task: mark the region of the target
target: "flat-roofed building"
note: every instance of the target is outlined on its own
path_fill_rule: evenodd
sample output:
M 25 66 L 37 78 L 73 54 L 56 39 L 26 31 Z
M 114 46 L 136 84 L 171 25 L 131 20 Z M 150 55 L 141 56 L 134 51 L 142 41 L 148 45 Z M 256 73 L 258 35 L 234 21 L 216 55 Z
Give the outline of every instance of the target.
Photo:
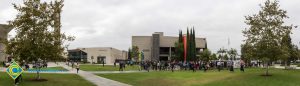
M 152 61 L 169 60 L 170 60 L 172 55 L 174 55 L 175 48 L 174 46 L 175 42 L 179 41 L 178 40 L 178 37 L 170 36 L 165 36 L 164 37 L 163 32 L 156 32 L 151 35 L 153 36 L 132 36 L 132 46 L 137 46 L 139 49 L 139 51 L 143 51 L 144 55 L 144 60 Z M 198 52 L 202 51 L 202 50 L 207 48 L 207 45 L 206 38 L 200 38 L 196 37 L 195 39 L 196 45 L 196 51 Z
M 112 64 L 116 61 L 114 60 L 126 60 L 128 56 L 128 52 L 123 50 L 119 50 L 115 48 L 109 47 L 95 47 L 93 48 L 79 48 L 71 50 L 68 50 L 69 55 L 68 59 L 72 60 L 81 61 L 85 61 L 91 63 L 100 63 L 104 62 L 106 64 Z
M 2 43 L 1 43 L 3 40 L 7 40 L 8 34 L 12 29 L 13 28 L 9 26 L 4 24 L 0 24 L 0 57 L 0 61 L 4 61 L 8 59 L 6 58 L 7 56 L 5 53 L 5 45 Z

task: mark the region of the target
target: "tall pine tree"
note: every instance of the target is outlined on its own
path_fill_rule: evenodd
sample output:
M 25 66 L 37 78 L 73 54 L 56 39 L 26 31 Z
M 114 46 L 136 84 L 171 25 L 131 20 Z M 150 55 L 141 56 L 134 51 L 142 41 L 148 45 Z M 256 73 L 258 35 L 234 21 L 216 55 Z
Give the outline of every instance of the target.
M 191 54 L 190 49 L 190 37 L 189 28 L 187 28 L 186 41 L 187 42 L 186 45 L 186 51 L 187 57 L 186 55 L 187 59 L 186 57 L 187 61 L 190 61 L 190 52 Z

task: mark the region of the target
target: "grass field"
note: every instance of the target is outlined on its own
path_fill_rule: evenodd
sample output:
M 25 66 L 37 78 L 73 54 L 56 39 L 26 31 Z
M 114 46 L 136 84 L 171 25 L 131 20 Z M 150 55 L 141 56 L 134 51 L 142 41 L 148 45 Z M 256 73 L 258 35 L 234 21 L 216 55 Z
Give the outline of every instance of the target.
M 300 86 L 300 70 L 290 70 L 274 69 L 270 69 L 270 74 L 271 72 L 272 76 L 265 77 L 260 75 L 264 73 L 264 69 L 246 69 L 246 72 L 241 72 L 236 70 L 236 72 L 232 73 L 228 71 L 223 71 L 219 72 L 215 71 L 210 71 L 206 72 L 200 71 L 195 72 L 189 71 L 179 71 L 173 72 L 173 73 L 169 71 L 155 72 L 136 73 L 116 74 L 97 74 L 100 76 L 104 77 L 125 83 L 127 83 L 136 86 Z
M 95 86 L 95 85 L 85 80 L 79 76 L 75 74 L 47 74 L 43 73 L 41 74 L 41 78 L 49 80 L 47 81 L 39 82 L 35 81 L 32 81 L 32 79 L 35 79 L 36 75 L 35 73 L 24 73 L 23 75 L 22 73 L 23 81 L 17 86 Z M 9 75 L 4 72 L 0 72 L 0 86 L 13 86 L 14 82 L 13 80 Z
M 119 67 L 118 64 L 115 68 L 113 65 L 105 65 L 104 67 L 101 65 L 80 65 L 80 70 L 89 71 L 119 71 Z M 131 66 L 127 66 L 126 64 L 125 71 L 132 70 L 139 70 L 139 67 L 137 65 Z

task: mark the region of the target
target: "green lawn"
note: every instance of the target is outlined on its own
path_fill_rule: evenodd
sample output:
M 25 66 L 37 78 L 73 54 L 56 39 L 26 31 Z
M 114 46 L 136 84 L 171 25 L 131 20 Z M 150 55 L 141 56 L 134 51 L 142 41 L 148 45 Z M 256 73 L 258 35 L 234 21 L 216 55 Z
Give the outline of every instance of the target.
M 274 75 L 272 76 L 267 77 L 259 76 L 264 73 L 264 69 L 246 69 L 246 72 L 243 73 L 237 70 L 233 73 L 226 71 L 225 70 L 220 72 L 214 71 L 210 71 L 206 72 L 200 71 L 195 72 L 189 71 L 179 71 L 173 72 L 173 73 L 169 71 L 155 72 L 134 73 L 118 74 L 97 74 L 100 76 L 126 83 L 136 86 L 300 86 L 300 70 L 288 70 L 276 69 L 272 69 L 271 68 L 270 73 Z
M 119 71 L 119 67 L 118 64 L 115 68 L 113 65 L 105 65 L 104 67 L 101 65 L 80 65 L 80 70 L 89 71 Z M 131 66 L 127 66 L 126 64 L 125 71 L 132 70 L 139 70 L 139 67 L 137 65 Z
M 75 74 L 47 74 L 43 73 L 41 74 L 41 78 L 47 79 L 48 81 L 39 82 L 33 81 L 31 80 L 35 78 L 36 74 L 34 73 L 24 73 L 23 75 L 22 73 L 23 79 L 23 81 L 17 86 L 95 86 L 95 85 L 85 80 L 79 76 Z M 12 78 L 7 74 L 4 72 L 0 72 L 0 86 L 13 86 L 14 82 Z

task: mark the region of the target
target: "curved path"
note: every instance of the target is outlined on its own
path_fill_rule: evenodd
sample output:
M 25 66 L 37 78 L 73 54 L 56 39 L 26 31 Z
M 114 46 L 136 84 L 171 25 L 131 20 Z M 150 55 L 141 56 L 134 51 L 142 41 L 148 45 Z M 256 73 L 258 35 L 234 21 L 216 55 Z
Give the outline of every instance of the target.
M 98 86 L 132 86 L 130 85 L 116 81 L 104 78 L 96 75 L 91 72 L 88 72 L 80 70 L 78 74 L 78 75 L 91 82 Z M 72 69 L 72 68 L 68 66 L 63 63 L 58 63 L 58 65 L 68 70 L 72 73 L 75 73 L 76 75 L 76 69 Z

